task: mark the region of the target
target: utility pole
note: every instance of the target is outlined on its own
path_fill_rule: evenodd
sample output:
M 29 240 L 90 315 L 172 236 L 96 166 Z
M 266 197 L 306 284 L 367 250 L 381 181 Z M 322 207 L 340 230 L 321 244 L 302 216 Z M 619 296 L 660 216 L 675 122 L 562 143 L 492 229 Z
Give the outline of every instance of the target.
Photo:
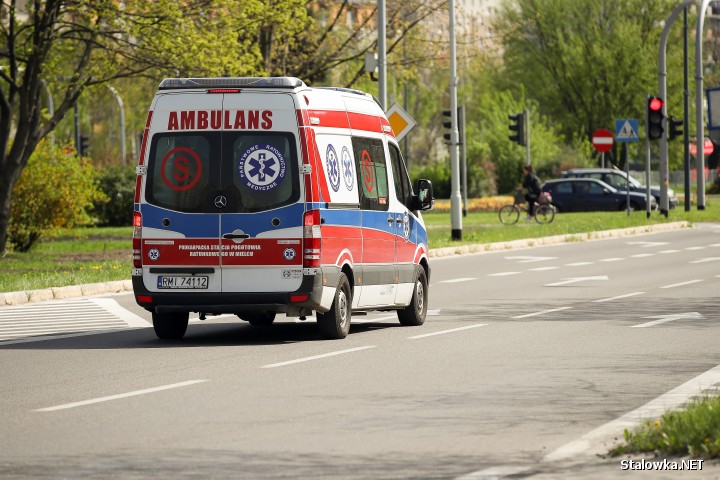
M 378 47 L 378 59 L 379 99 L 383 111 L 387 110 L 387 78 L 386 43 L 386 4 L 385 0 L 378 0 L 378 39 L 377 43 Z
M 449 21 L 451 73 L 450 71 L 451 129 L 450 150 L 451 172 L 451 236 L 452 240 L 462 240 L 462 201 L 460 189 L 460 179 L 459 156 L 458 146 L 459 140 L 457 98 L 457 85 L 458 83 L 456 61 L 455 21 L 454 6 L 454 0 L 449 0 Z

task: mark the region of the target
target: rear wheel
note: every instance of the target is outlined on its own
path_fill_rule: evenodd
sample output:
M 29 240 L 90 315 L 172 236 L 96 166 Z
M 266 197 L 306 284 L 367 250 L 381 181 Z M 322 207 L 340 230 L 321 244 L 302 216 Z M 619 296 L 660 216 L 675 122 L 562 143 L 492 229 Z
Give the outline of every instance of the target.
M 535 208 L 535 219 L 538 223 L 543 224 L 547 224 L 551 223 L 554 219 L 555 215 L 555 209 L 550 205 L 543 204 L 545 205 L 540 205 Z
M 243 320 L 248 321 L 251 325 L 256 326 L 267 326 L 271 325 L 274 321 L 276 314 L 275 312 L 261 312 L 263 313 L 244 314 L 239 317 Z
M 419 266 L 411 301 L 411 302 L 404 310 L 398 310 L 398 317 L 401 324 L 405 326 L 418 326 L 423 324 L 426 318 L 428 294 L 427 276 L 423 267 Z
M 517 206 L 513 205 L 505 205 L 499 209 L 498 213 L 501 223 L 506 224 L 514 224 L 518 221 L 520 214 L 520 210 Z
M 184 335 L 187 329 L 189 318 L 189 313 L 185 312 L 186 313 L 152 313 L 153 327 L 157 337 L 160 339 L 169 340 L 174 340 L 181 339 Z
M 348 334 L 350 329 L 352 297 L 349 281 L 344 273 L 340 273 L 338 284 L 333 302 L 329 311 L 325 313 L 316 313 L 319 332 L 323 338 L 330 339 L 340 339 L 345 338 Z

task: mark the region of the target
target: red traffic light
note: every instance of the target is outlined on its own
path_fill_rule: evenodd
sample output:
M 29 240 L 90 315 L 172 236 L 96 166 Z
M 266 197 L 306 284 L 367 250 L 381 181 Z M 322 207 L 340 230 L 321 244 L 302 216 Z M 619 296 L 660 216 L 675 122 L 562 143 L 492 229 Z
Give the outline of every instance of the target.
M 649 101 L 648 106 L 651 111 L 661 111 L 662 108 L 664 104 L 663 100 L 657 97 L 652 97 Z

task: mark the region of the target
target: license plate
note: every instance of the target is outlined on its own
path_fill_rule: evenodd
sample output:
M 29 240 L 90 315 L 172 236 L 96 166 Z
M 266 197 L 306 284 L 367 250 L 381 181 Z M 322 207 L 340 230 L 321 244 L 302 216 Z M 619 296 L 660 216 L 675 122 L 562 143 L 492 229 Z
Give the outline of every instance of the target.
M 162 289 L 208 289 L 208 276 L 159 276 L 157 279 L 157 288 Z

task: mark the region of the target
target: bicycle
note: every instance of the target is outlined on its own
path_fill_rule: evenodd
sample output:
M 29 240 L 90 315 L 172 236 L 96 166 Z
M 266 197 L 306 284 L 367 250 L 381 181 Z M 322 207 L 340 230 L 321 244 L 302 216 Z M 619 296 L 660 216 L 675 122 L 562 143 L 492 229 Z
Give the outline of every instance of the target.
M 516 190 L 514 198 L 514 203 L 505 205 L 499 208 L 498 213 L 501 223 L 508 225 L 514 224 L 518 222 L 521 212 L 529 213 L 527 208 L 525 199 L 520 190 Z M 538 224 L 549 224 L 554 220 L 556 211 L 554 206 L 551 204 L 552 198 L 548 192 L 541 192 L 539 198 L 534 204 L 534 213 L 533 217 Z

